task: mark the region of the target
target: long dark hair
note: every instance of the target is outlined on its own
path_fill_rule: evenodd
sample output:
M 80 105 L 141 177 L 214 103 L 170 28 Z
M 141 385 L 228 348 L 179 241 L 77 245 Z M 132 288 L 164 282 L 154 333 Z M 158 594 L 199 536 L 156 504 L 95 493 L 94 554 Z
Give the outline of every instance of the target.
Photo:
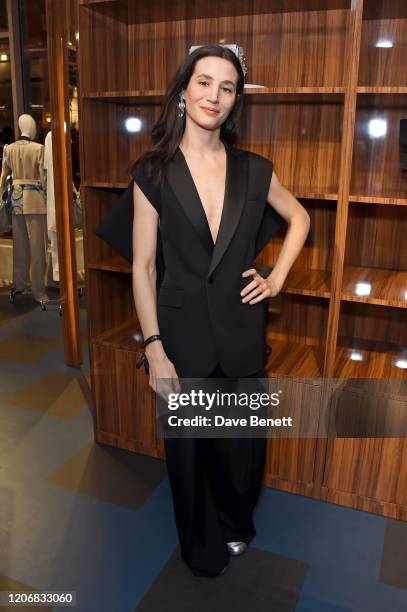
M 136 166 L 141 163 L 145 175 L 157 186 L 162 180 L 166 165 L 173 157 L 182 138 L 185 129 L 186 113 L 182 119 L 178 117 L 178 110 L 179 95 L 182 90 L 186 89 L 193 73 L 196 62 L 200 59 L 209 56 L 216 56 L 230 61 L 234 66 L 238 74 L 238 79 L 236 91 L 236 101 L 228 117 L 220 129 L 220 139 L 229 144 L 234 144 L 237 139 L 237 130 L 243 102 L 244 74 L 241 64 L 235 53 L 228 48 L 215 44 L 201 46 L 188 55 L 179 67 L 168 87 L 159 118 L 153 127 L 151 133 L 152 146 L 135 161 L 130 167 L 130 174 L 133 174 Z

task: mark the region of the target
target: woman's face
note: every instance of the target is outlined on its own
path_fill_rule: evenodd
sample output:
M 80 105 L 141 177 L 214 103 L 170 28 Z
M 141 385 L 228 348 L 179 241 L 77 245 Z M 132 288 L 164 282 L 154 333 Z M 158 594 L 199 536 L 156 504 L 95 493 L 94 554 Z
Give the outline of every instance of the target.
M 219 128 L 225 122 L 235 103 L 238 74 L 233 64 L 225 59 L 212 56 L 208 56 L 198 60 L 195 64 L 194 71 L 186 89 L 181 92 L 186 104 L 186 115 L 197 124 L 205 129 L 214 130 Z

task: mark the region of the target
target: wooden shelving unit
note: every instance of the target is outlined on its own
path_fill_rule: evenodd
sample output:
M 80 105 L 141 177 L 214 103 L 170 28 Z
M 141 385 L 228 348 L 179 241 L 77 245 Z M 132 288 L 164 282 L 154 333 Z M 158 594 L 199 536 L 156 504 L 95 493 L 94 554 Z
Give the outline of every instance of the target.
M 245 0 L 219 0 L 215 3 L 189 0 L 134 2 L 123 0 L 79 0 L 81 160 L 92 384 L 96 405 L 95 440 L 163 458 L 162 440 L 155 434 L 154 399 L 143 370 L 134 369 L 141 348 L 132 292 L 131 267 L 94 234 L 95 228 L 129 183 L 128 166 L 149 146 L 149 133 L 159 114 L 167 83 L 191 45 L 218 42 L 242 44 L 249 66 L 246 81 L 257 87 L 247 87 L 239 146 L 272 159 L 279 179 L 302 203 L 311 216 L 311 229 L 306 245 L 293 267 L 280 295 L 270 301 L 267 339 L 273 350 L 268 363 L 269 378 L 285 377 L 338 379 L 407 379 L 407 184 L 400 172 L 398 136 L 399 123 L 407 107 L 407 75 L 404 56 L 407 43 L 407 6 L 404 0 L 385 3 L 380 0 L 281 0 L 254 3 L 256 14 Z M 407 520 L 407 496 L 386 487 L 383 477 L 384 464 L 389 483 L 397 479 L 397 491 L 407 491 L 407 470 L 394 459 L 407 450 L 404 439 L 270 439 L 264 484 Z M 270 242 L 256 262 L 272 266 L 281 250 L 282 234 Z M 131 135 L 125 128 L 126 118 L 138 117 L 142 130 Z M 380 454 L 374 468 L 367 459 L 374 449 Z M 338 476 L 344 468 L 353 479 Z
M 406 292 L 407 280 L 407 272 L 400 271 L 382 268 L 352 266 L 346 265 L 344 270 L 342 296 L 342 300 L 367 303 L 385 306 L 392 306 L 400 308 L 407 308 Z

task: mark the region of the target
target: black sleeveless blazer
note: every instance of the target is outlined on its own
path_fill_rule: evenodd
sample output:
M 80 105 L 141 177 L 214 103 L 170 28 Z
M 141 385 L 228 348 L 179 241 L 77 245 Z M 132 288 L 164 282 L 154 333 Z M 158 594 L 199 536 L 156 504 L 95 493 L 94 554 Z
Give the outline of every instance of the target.
M 267 361 L 265 333 L 266 315 L 265 300 L 253 305 L 241 302 L 240 290 L 252 279 L 241 277 L 242 271 L 253 267 L 253 261 L 276 232 L 278 225 L 285 222 L 266 201 L 274 165 L 270 160 L 254 153 L 238 149 L 225 143 L 227 157 L 226 190 L 221 220 L 215 245 L 212 238 L 206 216 L 185 159 L 179 148 L 167 168 L 165 178 L 157 189 L 144 175 L 141 166 L 136 164 L 132 173 L 133 178 L 159 214 L 157 249 L 157 313 L 159 328 L 166 354 L 173 363 L 179 377 L 203 377 L 209 374 L 218 363 L 227 376 L 242 377 L 260 370 Z M 121 199 L 95 232 L 131 262 L 132 250 L 133 180 Z

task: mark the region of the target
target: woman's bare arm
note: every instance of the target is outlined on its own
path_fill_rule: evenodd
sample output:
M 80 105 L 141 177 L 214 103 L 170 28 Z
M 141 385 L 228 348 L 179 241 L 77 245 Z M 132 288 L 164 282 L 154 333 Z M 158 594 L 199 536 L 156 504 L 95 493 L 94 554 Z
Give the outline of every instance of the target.
M 281 288 L 292 266 L 302 249 L 309 232 L 310 224 L 310 218 L 308 213 L 298 200 L 279 182 L 277 175 L 273 172 L 267 199 L 268 203 L 288 222 L 288 229 L 280 252 L 271 274 L 275 283 Z
M 157 212 L 134 181 L 133 196 L 134 208 L 133 231 L 133 252 L 132 277 L 133 295 L 138 318 L 144 338 L 160 333 L 157 318 L 156 293 L 156 262 L 157 230 L 159 217 Z M 176 378 L 176 373 L 173 365 L 166 356 L 162 342 L 158 340 L 147 345 L 145 351 L 150 365 L 150 385 L 156 391 L 156 378 Z
M 133 293 L 137 314 L 142 330 L 144 338 L 159 333 L 156 308 L 156 243 L 158 220 L 158 214 L 135 182 L 134 181 L 133 194 L 134 209 L 133 230 L 133 254 L 132 275 Z M 157 346 L 162 344 L 157 341 Z
M 279 182 L 277 175 L 273 172 L 268 194 L 267 201 L 288 223 L 288 229 L 279 255 L 271 273 L 268 277 L 263 279 L 254 268 L 242 272 L 242 277 L 253 276 L 253 280 L 241 291 L 241 296 L 244 303 L 254 304 L 268 297 L 275 296 L 280 292 L 288 273 L 303 247 L 310 229 L 310 217 L 306 210 L 294 196 L 284 187 Z

